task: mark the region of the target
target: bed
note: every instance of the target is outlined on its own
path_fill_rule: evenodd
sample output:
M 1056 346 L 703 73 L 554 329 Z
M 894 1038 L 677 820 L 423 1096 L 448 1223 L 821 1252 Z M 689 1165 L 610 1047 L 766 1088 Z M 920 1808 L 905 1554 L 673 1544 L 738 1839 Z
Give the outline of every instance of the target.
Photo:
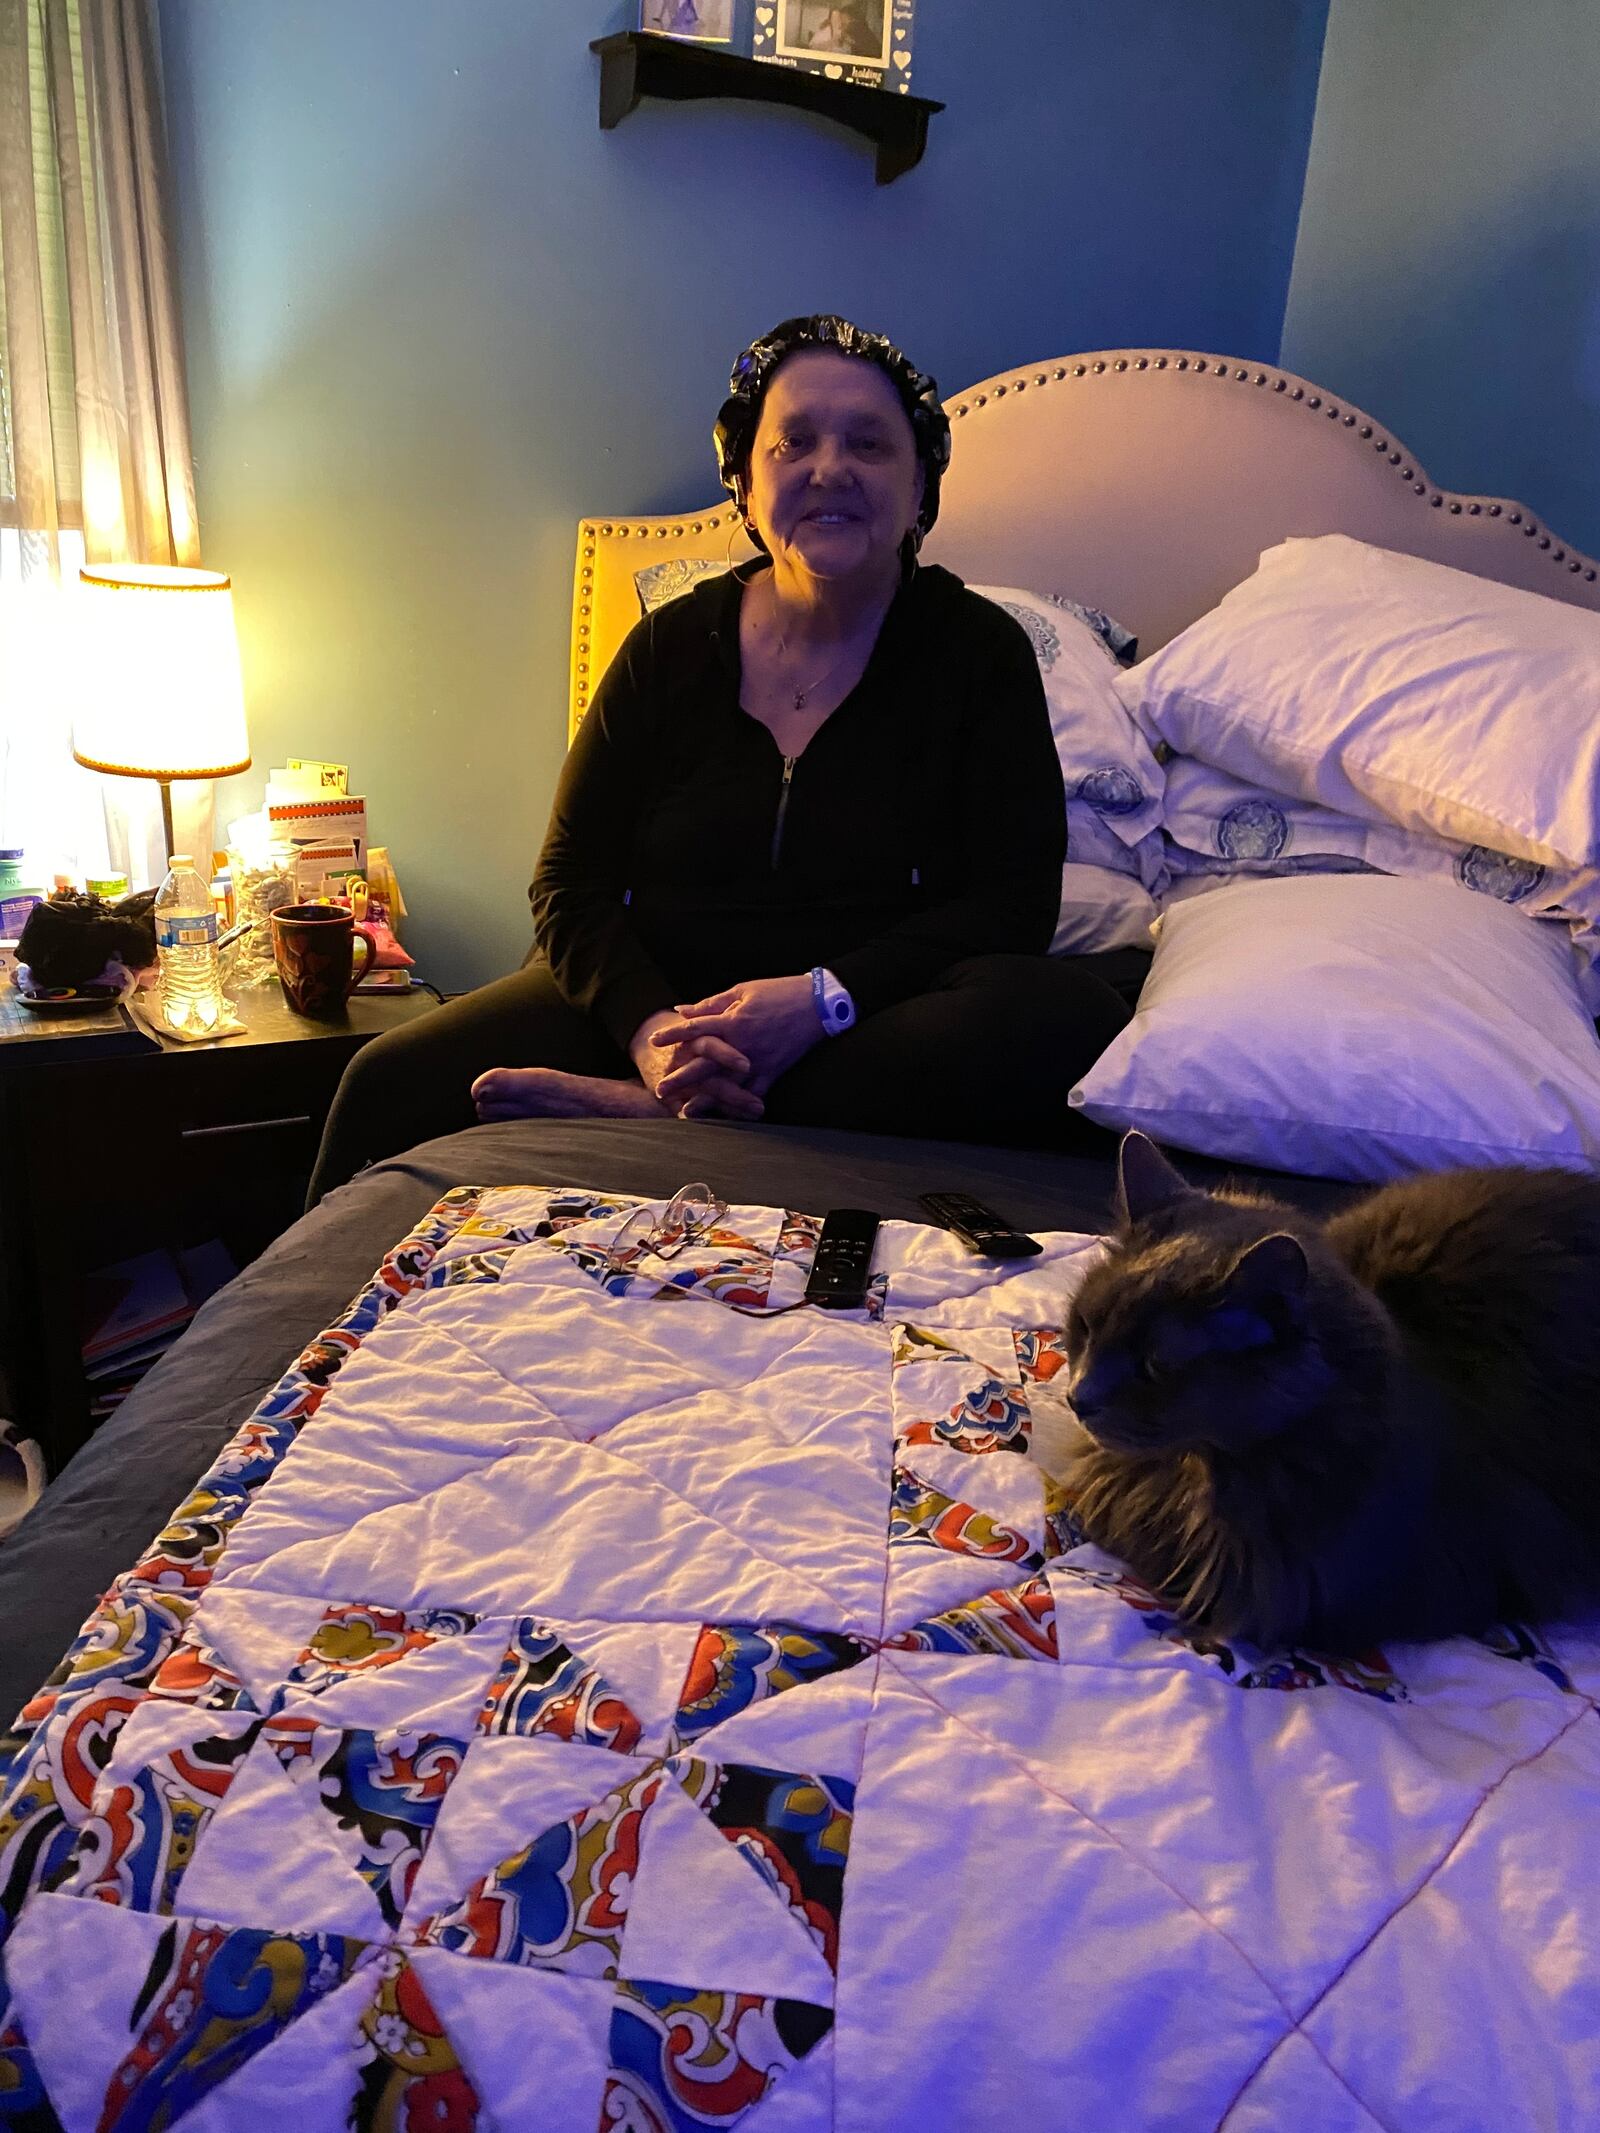
M 1600 2116 L 1594 1997 L 1600 1926 L 1587 1833 L 1600 1800 L 1600 1655 L 1510 1626 L 1487 1644 L 1357 1656 L 1197 1650 L 1074 1531 L 1047 1475 L 1061 1298 L 1110 1205 L 1111 1161 L 773 1129 L 599 1122 L 485 1127 L 376 1167 L 333 1196 L 220 1295 L 0 1553 L 7 1737 L 0 1861 L 11 2007 L 0 2024 L 0 2123 L 241 2127 L 286 2106 L 319 2124 L 792 2129 L 1098 2122 L 1172 2128 L 1569 2128 Z M 932 555 L 978 583 L 1053 583 L 1125 620 L 1153 650 L 1206 611 L 1282 537 L 1339 531 L 1596 609 L 1596 568 L 1513 503 L 1441 492 L 1380 424 L 1288 373 L 1184 351 L 1082 355 L 993 378 L 951 403 L 957 446 Z M 574 588 L 572 717 L 637 611 L 640 562 L 726 560 L 738 530 L 727 507 L 661 519 L 584 521 Z M 797 1316 L 750 1327 L 803 1264 L 814 1215 L 845 1201 L 890 1218 L 879 1312 L 826 1328 L 811 1369 Z M 725 1235 L 671 1301 L 608 1263 L 605 1240 L 633 1206 L 703 1177 L 729 1205 Z M 1015 1292 L 917 1224 L 918 1191 L 974 1190 L 1050 1240 L 1040 1271 Z M 406 1354 L 433 1324 L 451 1354 L 512 1340 L 473 1425 L 514 1484 L 500 1513 L 448 1514 L 474 1465 L 454 1375 Z M 671 1376 L 700 1464 L 648 1430 L 649 1400 L 597 1392 Z M 1315 1209 L 1349 1188 L 1283 1176 L 1274 1187 Z M 805 1547 L 781 1542 L 785 1505 L 799 1503 Z

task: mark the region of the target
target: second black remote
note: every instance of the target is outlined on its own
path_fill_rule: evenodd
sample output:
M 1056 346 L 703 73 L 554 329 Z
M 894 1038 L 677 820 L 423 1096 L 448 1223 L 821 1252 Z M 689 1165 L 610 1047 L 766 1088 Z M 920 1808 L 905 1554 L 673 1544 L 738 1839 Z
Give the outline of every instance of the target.
M 819 1237 L 804 1300 L 827 1309 L 859 1308 L 865 1303 L 872 1257 L 880 1220 L 876 1214 L 857 1209 L 838 1208 L 828 1211 Z
M 917 1197 L 936 1222 L 958 1235 L 973 1253 L 988 1257 L 1007 1259 L 1039 1255 L 1044 1247 L 1034 1238 L 1019 1231 L 979 1199 L 964 1193 L 925 1193 Z

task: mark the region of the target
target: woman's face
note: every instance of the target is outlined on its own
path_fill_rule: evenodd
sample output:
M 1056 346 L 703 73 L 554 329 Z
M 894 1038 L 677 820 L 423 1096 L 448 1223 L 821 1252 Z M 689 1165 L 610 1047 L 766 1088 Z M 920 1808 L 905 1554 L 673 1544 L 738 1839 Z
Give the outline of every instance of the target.
M 747 510 L 779 568 L 826 581 L 882 572 L 895 562 L 920 508 L 924 482 L 910 422 L 892 382 L 874 363 L 820 348 L 792 355 L 776 373 L 763 400 L 748 473 Z

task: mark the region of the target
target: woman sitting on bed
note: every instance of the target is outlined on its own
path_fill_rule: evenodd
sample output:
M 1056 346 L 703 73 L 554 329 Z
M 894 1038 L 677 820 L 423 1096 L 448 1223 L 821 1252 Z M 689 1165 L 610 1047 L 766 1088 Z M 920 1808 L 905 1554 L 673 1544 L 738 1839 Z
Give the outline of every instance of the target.
M 608 670 L 566 759 L 531 894 L 539 956 L 530 966 L 368 1046 L 351 1062 L 333 1107 L 312 1188 L 313 1200 L 366 1162 L 473 1121 L 533 1116 L 725 1116 L 1019 1145 L 1061 1144 L 1076 1129 L 1066 1092 L 1127 1021 L 1130 1009 L 1092 958 L 1049 959 L 1065 844 L 1063 786 L 1035 655 L 1017 622 L 917 553 L 936 516 L 951 434 L 933 382 L 885 339 L 830 315 L 789 320 L 739 357 L 715 432 L 721 468 L 761 557 L 701 583 L 638 623 Z

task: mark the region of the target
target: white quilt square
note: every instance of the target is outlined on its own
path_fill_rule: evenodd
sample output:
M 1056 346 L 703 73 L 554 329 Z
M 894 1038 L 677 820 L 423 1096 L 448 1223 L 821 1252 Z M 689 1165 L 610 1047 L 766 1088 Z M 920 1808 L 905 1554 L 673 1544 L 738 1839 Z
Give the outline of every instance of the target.
M 1283 2006 L 1253 1967 L 1145 1864 L 1042 1783 L 1027 1763 L 899 1680 L 886 1656 L 869 1736 L 846 1885 L 836 2006 L 837 2133 L 878 2133 L 886 2124 L 970 2133 L 1037 2124 L 1046 2098 L 1049 2124 L 1183 2129 L 1214 2126 L 1247 2073 L 1290 2025 Z M 1064 1690 L 1053 1669 L 1001 1660 L 942 1662 L 952 1683 L 985 1675 L 1000 1689 Z
M 1485 2123 L 1484 2100 L 1492 2096 L 1494 2133 L 1533 2133 L 1600 2124 L 1600 1873 L 1596 1870 L 1600 1801 L 1600 1721 L 1575 1698 L 1543 1706 L 1544 1746 L 1517 1741 L 1518 1766 L 1483 1796 L 1462 1803 L 1459 1822 L 1436 1839 L 1432 1872 L 1350 1965 L 1306 2021 L 1306 2033 L 1379 2122 L 1445 2133 L 1473 2133 Z M 1449 1978 L 1448 2020 L 1440 2019 L 1440 1977 Z
M 486 1962 L 425 1949 L 410 1956 L 463 2067 L 485 2107 L 477 2123 L 507 2133 L 546 2128 L 598 2133 L 613 1987 L 606 1981 Z
M 827 1962 L 803 1924 L 776 1896 L 765 1880 L 674 1779 L 666 1782 L 644 1823 L 638 1878 L 632 1894 L 622 1945 L 622 1971 L 625 1976 L 673 1981 L 709 1989 L 777 1996 L 824 2006 L 833 2004 L 834 1980 Z

